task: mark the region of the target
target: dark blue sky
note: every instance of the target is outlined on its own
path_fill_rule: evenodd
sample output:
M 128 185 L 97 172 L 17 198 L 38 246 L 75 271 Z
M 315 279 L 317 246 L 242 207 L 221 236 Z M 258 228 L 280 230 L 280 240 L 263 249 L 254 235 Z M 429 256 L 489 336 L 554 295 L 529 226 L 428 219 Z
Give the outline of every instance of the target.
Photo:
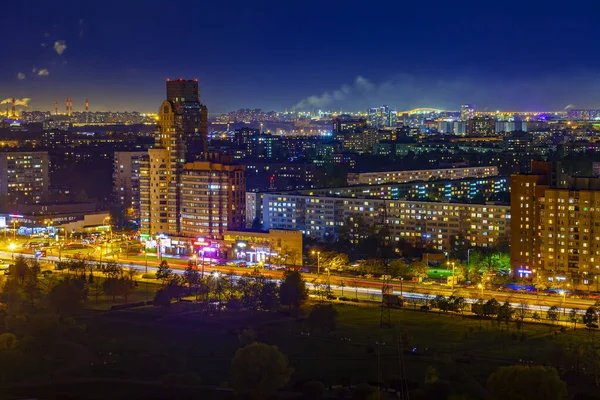
M 546 110 L 561 109 L 570 104 L 580 107 L 600 107 L 600 54 L 596 47 L 600 37 L 596 16 L 600 10 L 598 2 L 512 1 L 341 1 L 264 1 L 211 0 L 78 2 L 48 1 L 13 1 L 0 16 L 3 55 L 0 59 L 0 98 L 29 97 L 33 109 L 51 109 L 55 100 L 63 110 L 65 97 L 73 97 L 75 109 L 81 109 L 87 96 L 92 109 L 134 109 L 154 112 L 164 97 L 164 78 L 199 78 L 203 100 L 212 112 L 224 112 L 243 107 L 282 110 L 296 106 L 315 108 L 359 110 L 385 103 L 399 109 L 422 107 L 457 109 L 461 102 L 472 102 L 482 109 Z M 48 75 L 38 75 L 44 68 Z

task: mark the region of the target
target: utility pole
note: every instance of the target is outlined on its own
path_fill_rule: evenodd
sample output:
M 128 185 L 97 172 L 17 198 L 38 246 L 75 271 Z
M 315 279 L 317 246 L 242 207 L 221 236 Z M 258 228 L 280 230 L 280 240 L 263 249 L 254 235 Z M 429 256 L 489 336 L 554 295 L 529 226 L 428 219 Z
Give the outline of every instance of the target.
M 386 204 L 384 200 L 383 204 L 382 223 L 379 233 L 378 248 L 378 252 L 384 266 L 382 290 L 382 298 L 380 318 L 380 327 L 384 327 L 391 328 L 391 312 L 390 295 L 393 295 L 393 288 L 389 283 L 390 276 L 389 259 L 390 253 L 392 250 L 389 243 L 389 230 L 387 224 Z

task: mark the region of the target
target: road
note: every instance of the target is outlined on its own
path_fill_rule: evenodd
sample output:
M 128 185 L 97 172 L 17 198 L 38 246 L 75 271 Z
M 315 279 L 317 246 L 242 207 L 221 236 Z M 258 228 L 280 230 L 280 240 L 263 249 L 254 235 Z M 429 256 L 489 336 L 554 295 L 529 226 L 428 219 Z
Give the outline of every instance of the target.
M 583 313 L 589 306 L 594 305 L 595 301 L 584 299 L 547 295 L 540 295 L 511 291 L 495 291 L 487 289 L 483 291 L 483 298 L 489 299 L 493 297 L 501 303 L 508 301 L 514 307 L 519 307 L 522 302 L 527 304 L 530 310 L 545 312 L 549 307 L 554 305 L 560 308 L 561 313 L 566 314 L 573 308 L 580 309 Z M 383 282 L 357 277 L 346 277 L 322 274 L 304 273 L 303 275 L 309 286 L 313 287 L 316 280 L 321 283 L 328 283 L 333 290 L 342 291 L 342 282 L 347 293 L 359 293 L 380 298 Z M 439 294 L 450 296 L 455 290 L 447 286 L 437 285 L 426 285 L 415 282 L 409 282 L 390 281 L 393 293 L 408 298 L 432 299 Z M 147 268 L 145 260 L 126 258 L 121 257 L 118 261 L 123 267 L 136 269 L 140 271 L 157 272 L 157 258 L 149 258 Z M 215 272 L 228 275 L 241 276 L 251 272 L 250 268 L 205 266 L 204 271 L 207 275 Z M 166 258 L 175 274 L 182 275 L 186 266 L 185 260 Z M 465 292 L 471 303 L 482 297 L 480 289 L 459 287 L 455 288 Z M 15 255 L 22 255 L 27 258 L 34 258 L 34 254 L 29 254 L 6 251 L 0 251 L 0 258 L 10 259 Z M 274 280 L 281 280 L 283 271 L 263 270 L 262 274 Z M 40 261 L 58 262 L 60 257 L 54 256 L 40 257 Z M 63 261 L 67 257 L 62 257 Z

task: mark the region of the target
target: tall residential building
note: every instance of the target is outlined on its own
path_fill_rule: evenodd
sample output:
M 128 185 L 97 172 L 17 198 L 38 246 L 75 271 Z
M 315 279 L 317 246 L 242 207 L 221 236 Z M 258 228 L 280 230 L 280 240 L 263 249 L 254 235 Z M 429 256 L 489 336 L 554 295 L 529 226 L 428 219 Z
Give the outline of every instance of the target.
M 185 164 L 182 176 L 181 217 L 181 235 L 187 237 L 200 237 L 221 238 L 226 230 L 240 230 L 246 227 L 245 214 L 246 187 L 245 178 L 245 166 L 231 164 L 232 157 L 218 154 L 209 154 L 208 160 Z
M 589 284 L 596 276 L 600 275 L 600 178 L 574 178 L 570 180 L 569 187 L 564 189 L 547 189 L 543 197 L 539 198 L 540 222 L 539 236 L 540 250 L 537 267 L 544 271 L 545 275 L 551 276 L 561 274 L 567 275 L 577 284 Z
M 123 208 L 128 219 L 135 221 L 139 221 L 140 215 L 140 169 L 141 165 L 148 156 L 148 151 L 117 151 L 114 153 L 113 172 L 113 193 L 115 203 Z
M 511 246 L 510 250 L 511 264 L 512 268 L 536 268 L 539 264 L 541 251 L 539 233 L 543 224 L 540 218 L 540 204 L 539 199 L 544 197 L 547 188 L 561 188 L 566 186 L 566 179 L 559 163 L 542 162 L 532 161 L 530 174 L 511 175 L 511 192 L 510 196 L 511 210 Z
M 8 199 L 9 203 L 17 204 L 28 203 L 40 203 L 45 201 L 49 190 L 49 161 L 48 152 L 44 151 L 20 151 L 18 152 L 0 152 L 0 195 Z
M 461 107 L 461 119 L 462 121 L 466 121 L 475 117 L 476 109 L 475 105 L 473 104 L 462 104 Z
M 143 187 L 148 190 L 141 199 L 144 204 L 140 206 L 141 212 L 141 227 L 143 231 L 154 233 L 168 232 L 175 235 L 181 233 L 181 178 L 184 164 L 204 158 L 207 152 L 207 107 L 200 103 L 198 85 L 197 80 L 166 80 L 166 98 L 161 105 L 158 115 L 157 133 L 155 139 L 155 148 L 149 151 L 149 157 L 148 162 L 143 164 L 141 173 L 142 179 L 148 179 Z
M 179 182 L 180 182 L 178 199 L 179 203 L 175 205 L 170 199 L 174 197 L 166 184 L 166 160 L 169 154 L 161 149 L 150 149 L 147 165 L 142 168 L 141 199 L 141 233 L 152 236 L 160 234 L 189 239 L 200 237 L 221 239 L 225 231 L 245 228 L 245 166 L 232 164 L 232 157 L 218 154 L 206 154 L 206 160 L 184 163 Z M 179 219 L 176 224 L 173 220 L 176 210 L 180 210 Z

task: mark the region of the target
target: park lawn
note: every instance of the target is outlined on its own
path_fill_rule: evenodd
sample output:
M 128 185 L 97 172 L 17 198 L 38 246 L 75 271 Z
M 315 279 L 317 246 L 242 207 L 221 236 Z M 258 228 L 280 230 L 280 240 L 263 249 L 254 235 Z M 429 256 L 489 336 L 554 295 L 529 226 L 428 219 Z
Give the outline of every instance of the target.
M 96 353 L 106 354 L 110 352 L 113 356 L 99 356 L 100 361 L 105 357 L 108 363 L 81 368 L 77 376 L 86 377 L 99 376 L 157 380 L 166 373 L 176 371 L 194 371 L 204 384 L 219 385 L 228 380 L 230 361 L 239 346 L 238 331 L 249 327 L 257 331 L 258 340 L 278 346 L 286 355 L 295 371 L 289 386 L 297 387 L 310 380 L 320 380 L 329 385 L 383 382 L 386 387 L 394 387 L 394 378 L 404 375 L 412 388 L 422 385 L 427 367 L 437 368 L 440 379 L 450 382 L 454 394 L 473 393 L 463 376 L 457 371 L 456 364 L 484 386 L 490 373 L 499 366 L 518 363 L 519 358 L 544 363 L 543 355 L 547 353 L 555 341 L 565 339 L 570 332 L 548 336 L 549 327 L 541 324 L 524 324 L 519 332 L 512 325 L 509 332 L 503 324 L 500 328 L 490 322 L 448 314 L 410 310 L 390 310 L 392 328 L 380 328 L 380 308 L 376 306 L 335 304 L 339 314 L 337 328 L 331 333 L 311 332 L 304 318 L 296 318 L 280 313 L 225 312 L 215 315 L 200 313 L 194 303 L 178 303 L 166 310 L 149 306 L 122 311 L 89 315 L 84 319 L 87 329 L 84 340 L 85 344 Z M 585 338 L 586 330 L 573 333 L 578 338 Z M 308 306 L 301 311 L 306 315 Z M 526 339 L 519 339 L 522 332 Z M 398 345 L 399 338 L 405 343 Z

